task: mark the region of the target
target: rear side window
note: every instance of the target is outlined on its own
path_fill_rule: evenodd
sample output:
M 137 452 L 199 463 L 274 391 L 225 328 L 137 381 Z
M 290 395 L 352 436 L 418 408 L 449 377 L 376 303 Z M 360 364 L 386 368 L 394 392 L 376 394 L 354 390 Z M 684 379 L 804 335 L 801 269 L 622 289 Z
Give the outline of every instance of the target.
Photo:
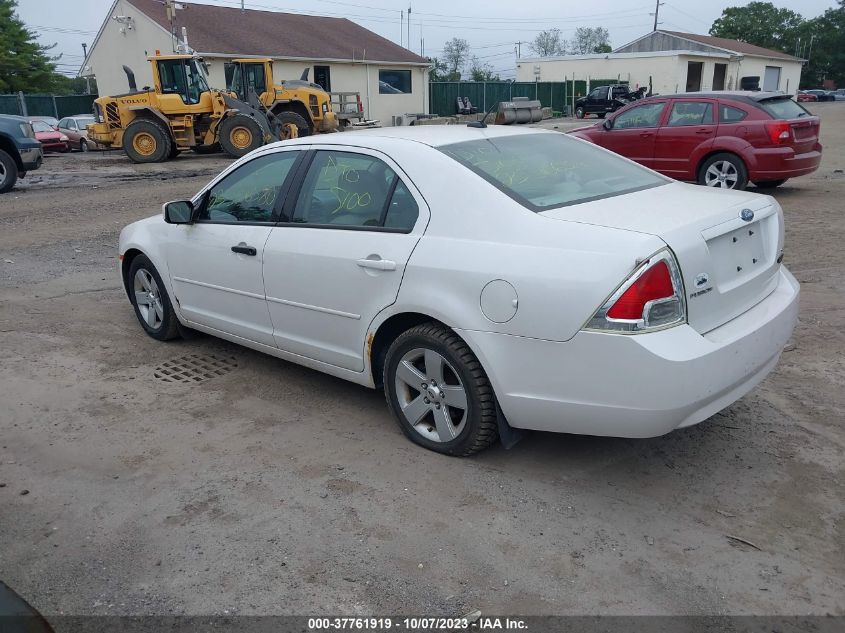
M 667 184 L 669 180 L 640 166 L 590 144 L 556 133 L 535 133 L 482 139 L 446 145 L 438 149 L 475 173 L 526 208 L 536 212 L 620 195 Z
M 713 123 L 712 103 L 702 102 L 675 102 L 672 109 L 667 125 L 672 126 L 708 125 Z
M 719 105 L 719 123 L 734 123 L 742 120 L 748 115 L 744 110 L 723 104 Z
M 769 99 L 758 103 L 759 107 L 776 119 L 792 119 L 804 116 L 810 116 L 810 113 L 802 106 L 788 97 Z

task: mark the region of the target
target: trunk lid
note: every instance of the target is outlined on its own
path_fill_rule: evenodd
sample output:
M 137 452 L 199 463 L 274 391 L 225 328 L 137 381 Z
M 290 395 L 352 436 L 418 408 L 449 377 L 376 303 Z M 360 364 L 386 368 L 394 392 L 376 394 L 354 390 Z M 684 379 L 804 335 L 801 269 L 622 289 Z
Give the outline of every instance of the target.
M 814 151 L 819 142 L 820 126 L 820 118 L 813 116 L 788 120 L 791 130 L 791 140 L 788 144 L 798 154 Z
M 741 191 L 725 191 L 673 182 L 665 186 L 607 199 L 550 210 L 539 214 L 547 218 L 598 225 L 656 235 L 668 245 L 676 256 L 684 282 L 689 325 L 704 334 L 736 317 L 761 301 L 775 289 L 780 264 L 777 260 L 783 248 L 783 218 L 781 208 L 773 198 Z

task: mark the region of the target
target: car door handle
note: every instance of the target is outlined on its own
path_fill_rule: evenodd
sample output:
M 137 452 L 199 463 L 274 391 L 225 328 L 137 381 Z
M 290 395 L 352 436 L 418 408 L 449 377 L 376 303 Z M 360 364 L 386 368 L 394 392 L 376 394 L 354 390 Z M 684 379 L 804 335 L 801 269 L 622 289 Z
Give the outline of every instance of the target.
M 237 245 L 231 247 L 231 251 L 233 252 L 250 256 L 256 256 L 257 252 L 256 247 L 249 246 L 242 242 Z
M 696 130 L 696 134 L 703 135 L 711 134 L 712 132 L 712 130 L 706 129 L 701 129 L 697 131 Z
M 364 259 L 358 259 L 356 263 L 359 267 L 372 269 L 386 271 L 392 271 L 396 270 L 396 262 L 390 260 L 380 259 L 362 258 Z
M 651 136 L 653 134 L 650 132 L 642 132 L 644 133 L 640 133 L 641 138 L 647 138 Z

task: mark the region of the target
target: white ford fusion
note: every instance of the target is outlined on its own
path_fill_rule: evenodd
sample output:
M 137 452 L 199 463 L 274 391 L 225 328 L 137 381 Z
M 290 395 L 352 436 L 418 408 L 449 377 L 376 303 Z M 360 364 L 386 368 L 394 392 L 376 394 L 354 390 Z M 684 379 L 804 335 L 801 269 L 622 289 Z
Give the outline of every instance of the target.
M 676 182 L 591 144 L 555 132 L 497 127 L 425 126 L 302 138 L 260 148 L 231 165 L 190 200 L 165 203 L 163 215 L 133 223 L 122 230 L 119 249 L 122 279 L 142 327 L 155 339 L 168 340 L 190 327 L 369 387 L 383 386 L 389 406 L 406 436 L 423 446 L 446 454 L 467 455 L 490 445 L 498 436 L 513 437 L 512 428 L 627 437 L 652 437 L 701 422 L 750 391 L 772 370 L 797 321 L 799 287 L 783 264 L 783 213 L 773 198 L 740 191 L 719 191 Z

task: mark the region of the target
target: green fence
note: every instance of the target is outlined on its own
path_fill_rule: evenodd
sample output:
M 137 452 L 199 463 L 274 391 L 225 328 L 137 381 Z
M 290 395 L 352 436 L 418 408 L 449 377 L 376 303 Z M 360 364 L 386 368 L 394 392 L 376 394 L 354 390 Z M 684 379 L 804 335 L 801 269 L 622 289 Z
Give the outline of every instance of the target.
M 567 112 L 567 105 L 571 111 L 573 97 L 585 96 L 588 89 L 588 81 L 574 80 L 559 82 L 475 82 L 469 81 L 447 82 L 431 82 L 429 94 L 429 112 L 447 116 L 456 114 L 456 97 L 467 97 L 479 111 L 485 112 L 499 102 L 511 100 L 515 97 L 525 97 L 540 100 L 542 107 L 550 107 L 553 111 Z M 618 83 L 618 79 L 590 79 L 589 84 L 590 89 L 603 85 Z
M 0 114 L 8 114 L 24 116 L 51 116 L 57 118 L 61 118 L 74 115 L 91 113 L 96 95 L 47 95 L 37 94 L 27 95 L 19 93 L 0 95 Z

